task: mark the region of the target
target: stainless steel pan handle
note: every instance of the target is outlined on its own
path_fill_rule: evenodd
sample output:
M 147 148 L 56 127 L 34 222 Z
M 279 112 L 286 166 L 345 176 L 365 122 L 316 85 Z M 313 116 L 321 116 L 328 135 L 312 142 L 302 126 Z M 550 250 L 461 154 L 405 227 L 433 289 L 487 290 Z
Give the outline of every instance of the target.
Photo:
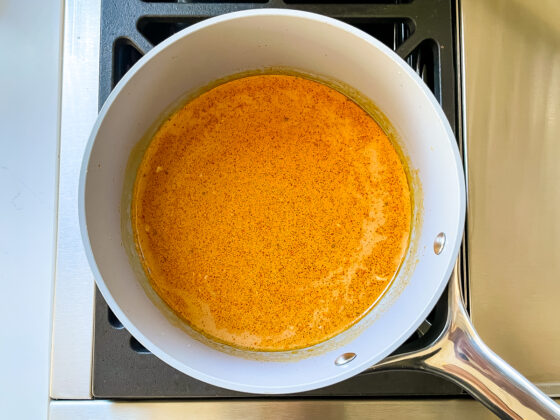
M 462 301 L 457 271 L 455 269 L 449 285 L 449 303 L 447 324 L 436 340 L 427 348 L 412 352 L 390 357 L 368 370 L 372 372 L 400 369 L 420 370 L 447 378 L 466 390 L 501 418 L 522 419 L 560 419 L 560 407 L 540 390 L 493 352 L 481 339 L 476 332 L 467 314 Z

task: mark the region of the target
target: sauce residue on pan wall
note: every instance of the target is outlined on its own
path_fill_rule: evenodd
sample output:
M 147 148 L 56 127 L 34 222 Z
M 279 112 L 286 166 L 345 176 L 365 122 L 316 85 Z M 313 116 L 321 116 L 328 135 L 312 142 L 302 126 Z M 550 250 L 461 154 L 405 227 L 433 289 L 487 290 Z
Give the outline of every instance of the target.
M 344 95 L 318 82 L 288 75 L 258 75 L 230 81 L 214 88 L 189 102 L 163 123 L 154 136 L 138 169 L 132 200 L 132 225 L 139 255 L 151 285 L 164 302 L 193 328 L 216 340 L 236 347 L 264 351 L 283 351 L 311 346 L 335 336 L 361 319 L 390 285 L 406 253 L 410 233 L 411 199 L 405 171 L 397 153 L 383 131 L 365 111 Z

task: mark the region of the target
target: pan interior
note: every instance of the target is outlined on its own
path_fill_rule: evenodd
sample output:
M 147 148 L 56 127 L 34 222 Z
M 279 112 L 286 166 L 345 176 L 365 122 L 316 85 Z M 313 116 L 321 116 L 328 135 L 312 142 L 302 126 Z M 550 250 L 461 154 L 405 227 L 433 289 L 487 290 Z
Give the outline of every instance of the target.
M 225 344 L 257 351 L 282 351 L 309 347 L 339 334 L 363 317 L 389 287 L 406 253 L 409 241 L 411 212 L 409 185 L 404 167 L 392 143 L 371 116 L 346 96 L 322 83 L 296 76 L 282 74 L 259 74 L 231 80 L 208 91 L 181 107 L 165 120 L 151 140 L 137 172 L 131 208 L 132 224 L 137 251 L 151 285 L 164 301 L 193 328 Z

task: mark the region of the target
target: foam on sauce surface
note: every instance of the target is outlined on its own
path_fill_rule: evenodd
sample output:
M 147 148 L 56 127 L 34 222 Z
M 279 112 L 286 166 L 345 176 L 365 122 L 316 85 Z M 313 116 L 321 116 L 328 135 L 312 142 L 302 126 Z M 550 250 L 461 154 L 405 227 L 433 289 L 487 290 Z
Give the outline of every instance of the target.
M 259 75 L 227 82 L 197 97 L 175 113 L 159 128 L 145 154 L 137 174 L 132 203 L 132 220 L 135 238 L 141 261 L 155 291 L 184 320 L 195 329 L 214 339 L 234 346 L 256 350 L 286 350 L 306 347 L 326 340 L 345 330 L 364 316 L 389 285 L 401 263 L 408 245 L 411 219 L 410 193 L 402 163 L 388 138 L 374 120 L 350 99 L 323 84 L 298 77 L 279 75 Z

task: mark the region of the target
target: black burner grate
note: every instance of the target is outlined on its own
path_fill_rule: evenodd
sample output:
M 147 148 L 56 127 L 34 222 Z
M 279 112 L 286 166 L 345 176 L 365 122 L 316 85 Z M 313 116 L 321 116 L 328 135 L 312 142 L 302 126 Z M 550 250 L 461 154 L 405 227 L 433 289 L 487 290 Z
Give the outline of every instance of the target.
M 456 6 L 453 0 L 420 0 L 410 1 L 356 0 L 349 4 L 327 0 L 267 0 L 249 2 L 232 0 L 227 1 L 167 0 L 102 0 L 101 16 L 100 85 L 100 105 L 104 102 L 111 90 L 125 73 L 151 48 L 175 33 L 206 18 L 233 11 L 264 7 L 287 8 L 310 11 L 333 17 L 348 23 L 370 34 L 394 50 L 414 68 L 435 94 L 460 142 L 460 108 L 456 62 L 455 16 Z M 180 373 L 155 357 L 125 330 L 97 290 L 96 294 L 93 377 L 93 394 L 95 398 L 181 398 L 244 397 L 249 395 L 231 391 L 209 385 Z M 300 397 L 354 397 L 458 395 L 463 393 L 458 387 L 437 377 L 418 372 L 395 372 L 363 374 L 326 388 L 296 395 Z M 447 299 L 445 293 L 425 322 L 395 353 L 400 353 L 424 346 L 434 337 L 445 322 L 447 310 Z

